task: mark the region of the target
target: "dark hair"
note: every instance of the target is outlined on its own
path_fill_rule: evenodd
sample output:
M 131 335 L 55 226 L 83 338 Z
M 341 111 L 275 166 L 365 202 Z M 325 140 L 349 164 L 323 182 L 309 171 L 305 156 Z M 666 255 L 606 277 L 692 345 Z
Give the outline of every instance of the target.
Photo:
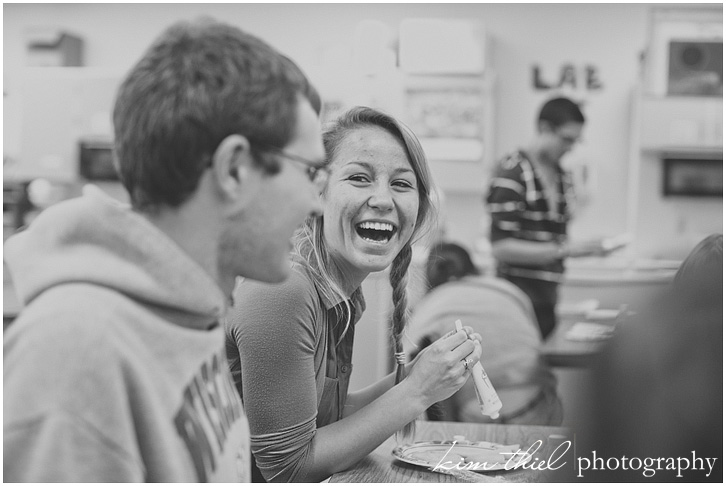
M 722 300 L 723 278 L 723 234 L 712 234 L 699 242 L 692 250 L 679 267 L 673 281 L 673 288 L 680 293 L 685 294 L 692 299 L 705 300 L 709 299 Z
M 473 263 L 466 249 L 454 243 L 450 243 L 443 242 L 435 245 L 431 248 L 426 265 L 426 275 L 429 291 L 440 285 L 452 280 L 457 280 L 466 276 L 473 275 L 478 275 L 479 271 Z
M 553 128 L 557 128 L 567 123 L 573 122 L 583 124 L 585 123 L 585 118 L 578 104 L 567 98 L 563 97 L 557 97 L 549 100 L 543 105 L 538 116 L 538 122 L 546 122 Z
M 255 149 L 254 142 L 283 148 L 294 135 L 299 96 L 306 99 L 320 112 L 320 99 L 314 88 L 295 64 L 260 39 L 231 26 L 206 18 L 190 22 L 182 22 L 172 25 L 155 41 L 126 77 L 119 90 L 113 112 L 116 164 L 123 184 L 129 193 L 132 204 L 136 209 L 147 209 L 162 205 L 177 206 L 185 201 L 195 190 L 215 151 L 224 138 L 232 134 L 242 134 L 251 142 L 256 160 L 269 174 L 279 172 L 279 164 L 271 157 L 264 157 Z

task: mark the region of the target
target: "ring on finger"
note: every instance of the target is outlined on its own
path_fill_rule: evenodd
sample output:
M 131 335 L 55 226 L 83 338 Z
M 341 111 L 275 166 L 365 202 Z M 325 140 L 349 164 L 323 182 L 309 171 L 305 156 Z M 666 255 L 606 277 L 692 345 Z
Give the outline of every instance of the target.
M 472 366 L 473 361 L 471 358 L 468 358 L 464 360 L 464 366 L 465 370 L 469 371 L 471 364 Z

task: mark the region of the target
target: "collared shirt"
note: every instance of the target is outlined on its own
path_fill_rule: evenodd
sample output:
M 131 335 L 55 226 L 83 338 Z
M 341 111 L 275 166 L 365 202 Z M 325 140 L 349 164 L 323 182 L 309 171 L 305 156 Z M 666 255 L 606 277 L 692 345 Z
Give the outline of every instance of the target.
M 328 299 L 304 266 L 295 265 L 291 275 L 283 284 L 271 285 L 248 280 L 241 283 L 234 292 L 235 305 L 226 323 L 228 358 L 237 389 L 242 396 L 250 425 L 252 450 L 258 467 L 268 481 L 299 481 L 305 478 L 313 459 L 312 446 L 317 428 L 342 419 L 352 368 L 352 355 L 355 326 L 366 306 L 361 290 L 357 288 L 348 301 L 352 314 L 346 331 L 348 319 L 345 300 Z
M 354 341 L 355 325 L 365 309 L 365 303 L 361 289 L 359 287 L 346 302 L 340 300 L 335 302 L 328 298 L 317 283 L 311 279 L 311 283 L 315 286 L 325 310 L 326 322 L 322 324 L 327 330 L 327 341 L 323 347 L 327 349 L 326 356 L 325 382 L 322 395 L 319 400 L 318 413 L 316 421 L 318 428 L 343 419 L 343 410 L 347 396 L 352 370 L 352 356 Z M 352 313 L 348 324 L 348 312 Z
M 503 158 L 495 168 L 486 202 L 491 215 L 491 231 L 490 238 L 492 242 L 508 238 L 539 242 L 560 242 L 565 240 L 567 232 L 567 225 L 571 217 L 570 210 L 574 193 L 570 176 L 557 164 L 555 182 L 556 194 L 554 195 L 555 207 L 551 207 L 539 171 L 523 151 L 518 151 Z M 546 265 L 515 265 L 498 262 L 498 273 L 503 276 L 522 277 L 538 280 L 561 283 L 563 279 L 564 265 L 562 259 Z

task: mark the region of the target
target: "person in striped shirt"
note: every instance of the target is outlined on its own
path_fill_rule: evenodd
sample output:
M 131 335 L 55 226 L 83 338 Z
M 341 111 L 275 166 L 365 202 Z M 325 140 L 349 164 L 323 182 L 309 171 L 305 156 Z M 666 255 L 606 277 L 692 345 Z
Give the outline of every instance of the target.
M 577 104 L 568 98 L 558 97 L 548 101 L 542 106 L 538 118 L 536 135 L 529 145 L 503 157 L 495 167 L 486 201 L 491 217 L 491 239 L 493 255 L 497 261 L 497 275 L 512 282 L 525 292 L 532 301 L 543 339 L 551 333 L 556 324 L 555 311 L 559 286 L 563 280 L 564 260 L 569 257 L 607 254 L 601 240 L 572 243 L 568 241 L 567 231 L 575 196 L 570 175 L 560 166 L 560 160 L 580 139 L 586 119 Z

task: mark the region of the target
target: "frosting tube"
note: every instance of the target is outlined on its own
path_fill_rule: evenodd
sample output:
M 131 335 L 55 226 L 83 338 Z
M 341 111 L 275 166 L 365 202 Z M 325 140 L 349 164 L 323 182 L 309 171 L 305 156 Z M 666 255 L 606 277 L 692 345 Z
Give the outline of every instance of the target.
M 488 416 L 492 419 L 499 418 L 499 411 L 502 407 L 502 404 L 484 369 L 478 360 L 471 368 L 476 394 L 480 405 L 481 413 Z M 461 320 L 456 320 L 455 323 L 457 331 L 462 329 L 462 325 Z

